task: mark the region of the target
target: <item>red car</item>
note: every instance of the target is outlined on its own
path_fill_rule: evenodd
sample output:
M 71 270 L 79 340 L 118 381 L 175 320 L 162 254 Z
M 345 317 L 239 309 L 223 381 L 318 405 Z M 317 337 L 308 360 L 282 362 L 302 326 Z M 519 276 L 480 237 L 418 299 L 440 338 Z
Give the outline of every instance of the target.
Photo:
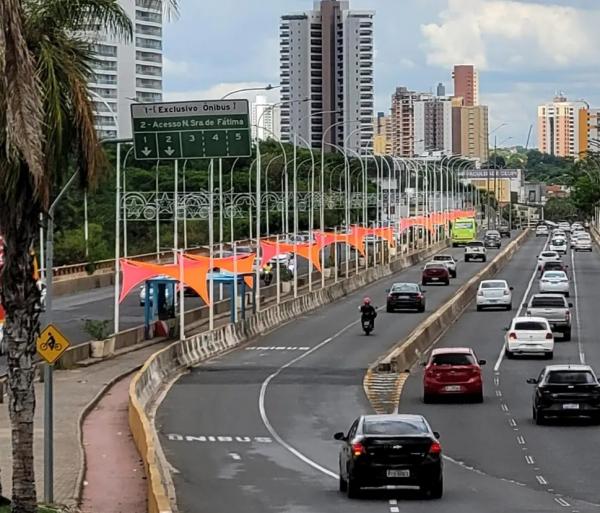
M 423 269 L 422 276 L 422 286 L 426 285 L 429 283 L 442 283 L 449 286 L 450 280 L 450 275 L 448 267 L 445 264 L 432 262 L 425 265 Z
M 425 365 L 424 380 L 424 403 L 430 403 L 436 397 L 461 395 L 472 398 L 474 402 L 483 402 L 483 384 L 481 366 L 486 364 L 486 360 L 478 360 L 473 350 L 469 348 L 442 348 L 433 350 L 429 359 Z

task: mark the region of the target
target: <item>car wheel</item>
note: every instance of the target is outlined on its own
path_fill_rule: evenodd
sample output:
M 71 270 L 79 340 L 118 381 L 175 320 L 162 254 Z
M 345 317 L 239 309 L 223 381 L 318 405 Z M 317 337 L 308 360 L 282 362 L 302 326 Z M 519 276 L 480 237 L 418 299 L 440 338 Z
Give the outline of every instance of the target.
M 483 391 L 481 391 L 479 392 L 473 396 L 473 402 L 476 403 L 483 403 L 484 400 L 483 395 Z
M 425 306 L 423 305 L 424 306 L 420 306 L 417 311 L 421 313 L 425 312 Z
M 482 263 L 483 261 L 485 263 L 487 260 L 486 256 L 485 258 L 484 256 L 482 259 Z
M 513 359 L 514 357 L 513 353 L 507 349 L 505 349 L 505 357 L 508 359 Z
M 553 351 L 550 352 L 546 353 L 545 354 L 545 358 L 549 360 L 552 360 L 553 358 Z
M 512 304 L 513 303 L 509 304 L 506 308 L 507 311 L 512 311 L 513 307 Z
M 452 275 L 453 278 L 457 278 L 457 272 L 455 271 Z
M 342 476 L 340 471 L 339 482 L 339 491 L 343 493 L 346 493 L 347 491 L 348 483 Z
M 479 305 L 477 305 L 476 310 L 479 312 L 483 310 L 483 307 Z
M 426 286 L 427 284 L 427 283 L 424 279 L 422 282 L 422 286 Z
M 534 409 L 534 420 L 537 426 L 538 425 L 543 425 L 547 422 L 546 421 L 544 414 L 541 413 Z
M 570 297 L 570 293 L 568 292 L 566 292 L 565 295 L 568 299 Z
M 428 393 L 424 393 L 423 396 L 423 402 L 426 404 L 430 404 L 434 402 L 434 397 L 433 395 Z
M 433 485 L 426 488 L 428 497 L 431 499 L 441 499 L 443 495 L 443 479 L 441 476 L 440 479 L 434 484 Z
M 470 262 L 470 257 L 466 256 L 465 257 L 465 262 Z
M 571 337 L 572 337 L 571 333 L 571 329 L 567 329 L 569 330 L 563 332 L 563 340 L 566 341 L 571 341 Z
M 360 488 L 357 483 L 356 480 L 352 479 L 349 475 L 346 485 L 346 489 L 347 497 L 351 499 L 354 499 L 359 497 L 360 493 Z
M 449 286 L 450 282 L 449 278 L 448 280 L 447 280 L 443 283 L 447 286 Z
M 386 311 L 387 313 L 391 313 L 393 312 L 393 308 L 388 305 L 387 307 L 386 305 Z

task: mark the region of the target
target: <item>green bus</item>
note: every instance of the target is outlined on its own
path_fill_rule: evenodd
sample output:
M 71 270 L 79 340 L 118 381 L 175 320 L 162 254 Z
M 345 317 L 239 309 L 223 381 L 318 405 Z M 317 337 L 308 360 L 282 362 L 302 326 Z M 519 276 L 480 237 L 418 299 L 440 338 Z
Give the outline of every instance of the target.
M 454 221 L 451 234 L 452 242 L 453 247 L 466 244 L 469 242 L 476 240 L 477 234 L 477 226 L 475 218 L 459 218 Z

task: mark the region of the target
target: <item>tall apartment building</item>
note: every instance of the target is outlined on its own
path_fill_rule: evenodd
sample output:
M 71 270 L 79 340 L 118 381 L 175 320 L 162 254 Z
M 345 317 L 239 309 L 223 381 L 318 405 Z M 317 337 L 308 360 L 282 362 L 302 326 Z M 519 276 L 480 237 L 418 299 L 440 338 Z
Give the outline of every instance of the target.
M 259 140 L 274 139 L 279 140 L 281 136 L 280 129 L 280 109 L 278 104 L 268 102 L 266 97 L 262 95 L 258 95 L 252 105 L 251 113 L 252 133 L 253 138 L 258 138 Z
M 392 96 L 391 123 L 392 155 L 399 157 L 413 157 L 415 153 L 414 114 L 414 103 L 422 97 L 423 94 L 408 90 L 409 89 L 403 86 L 397 87 L 395 92 Z
M 414 155 L 421 155 L 427 152 L 441 152 L 448 155 L 452 153 L 452 102 L 450 98 L 424 96 L 414 102 Z
M 580 142 L 580 146 L 585 146 L 589 152 L 600 152 L 600 109 L 591 109 L 586 112 L 584 116 L 580 116 L 585 120 L 585 130 L 582 130 L 582 135 L 585 135 L 585 140 Z
M 453 153 L 459 154 L 471 158 L 476 158 L 483 162 L 487 162 L 489 158 L 489 144 L 488 139 L 489 133 L 488 106 L 461 106 L 455 108 L 459 109 L 458 114 L 453 108 L 453 122 L 459 123 L 455 130 L 455 135 L 457 129 L 460 136 L 460 147 L 455 147 L 456 137 L 453 138 Z
M 373 71 L 373 11 L 350 11 L 348 0 L 315 0 L 313 11 L 282 16 L 280 27 L 280 54 L 281 98 L 284 103 L 281 109 L 281 122 L 282 140 L 291 141 L 293 131 L 311 143 L 312 147 L 320 147 L 324 135 L 326 142 L 357 151 L 372 145 L 373 135 L 374 90 Z M 327 152 L 333 147 L 326 145 Z
M 444 84 L 440 82 L 441 83 L 438 83 L 436 90 L 436 94 L 438 97 L 442 97 L 446 96 L 446 89 Z
M 162 102 L 163 83 L 162 78 L 162 28 L 163 20 L 161 0 L 118 0 L 134 25 L 133 41 L 127 43 L 112 39 L 102 33 L 90 35 L 93 41 L 97 60 L 92 65 L 92 74 L 89 84 L 96 122 L 95 126 L 100 138 L 131 138 L 130 106 L 132 102 Z
M 392 155 L 392 139 L 391 116 L 386 116 L 383 112 L 379 112 L 377 116 L 374 120 L 374 128 L 373 153 L 376 155 Z
M 569 102 L 565 96 L 559 95 L 551 102 L 538 106 L 538 144 L 541 152 L 561 157 L 567 157 L 578 158 L 581 153 L 587 151 L 588 130 L 587 125 L 588 118 L 587 109 L 583 108 L 579 102 Z
M 473 65 L 455 65 L 452 76 L 454 80 L 454 97 L 463 97 L 464 106 L 477 106 L 479 103 L 479 80 L 477 71 Z

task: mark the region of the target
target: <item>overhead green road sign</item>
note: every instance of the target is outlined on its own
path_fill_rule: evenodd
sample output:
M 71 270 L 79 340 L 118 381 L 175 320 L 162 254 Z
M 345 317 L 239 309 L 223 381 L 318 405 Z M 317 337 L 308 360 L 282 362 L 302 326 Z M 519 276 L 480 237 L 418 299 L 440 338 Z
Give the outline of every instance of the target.
M 247 157 L 251 155 L 251 145 L 249 105 L 247 100 L 216 100 L 210 101 L 178 102 L 145 104 L 132 104 L 131 109 L 135 156 L 137 160 L 162 160 Z

